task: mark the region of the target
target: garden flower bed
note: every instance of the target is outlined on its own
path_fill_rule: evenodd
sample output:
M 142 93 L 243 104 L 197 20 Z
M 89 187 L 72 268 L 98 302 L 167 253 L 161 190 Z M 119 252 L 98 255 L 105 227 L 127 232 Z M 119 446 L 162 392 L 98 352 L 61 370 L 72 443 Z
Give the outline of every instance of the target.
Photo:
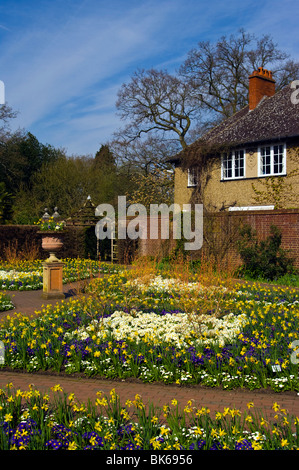
M 20 261 L 13 263 L 2 262 L 0 265 L 0 290 L 12 291 L 17 290 L 31 290 L 42 289 L 43 285 L 43 268 L 41 259 L 33 262 Z M 101 273 L 116 272 L 118 267 L 103 263 L 100 265 L 97 261 L 76 259 L 63 259 L 62 262 L 64 263 L 63 272 L 63 282 L 65 283 L 74 282 L 80 279 L 86 279 L 96 275 L 101 271 Z
M 14 270 L 4 271 L 6 270 L 0 270 L 0 288 L 3 290 L 26 290 L 41 289 L 43 284 L 42 275 L 42 270 L 34 271 L 30 272 L 22 271 L 21 272 Z
M 17 261 L 13 263 L 4 262 L 0 263 L 0 312 L 9 310 L 14 308 L 13 302 L 6 292 L 19 290 L 20 291 L 38 290 L 43 288 L 43 268 L 41 259 L 33 262 L 23 261 Z M 73 259 L 64 259 L 63 282 L 64 284 L 94 277 L 101 273 L 117 272 L 119 268 L 104 262 L 99 266 L 98 262 L 89 260 Z
M 136 395 L 133 401 L 128 400 L 123 404 L 113 388 L 107 397 L 98 391 L 95 403 L 84 404 L 77 401 L 74 393 L 67 395 L 59 385 L 54 386 L 49 393 L 43 394 L 32 387 L 25 391 L 15 389 L 10 383 L 0 391 L 0 450 L 114 450 L 187 451 L 188 464 L 192 464 L 195 457 L 194 450 L 298 450 L 298 431 L 299 421 L 297 417 L 290 416 L 276 402 L 272 405 L 276 413 L 270 423 L 263 415 L 254 411 L 254 403 L 248 403 L 246 412 L 227 407 L 211 416 L 209 409 L 205 407 L 197 408 L 191 401 L 187 402 L 184 408 L 179 408 L 176 398 L 170 403 L 159 408 L 149 404 L 144 404 L 140 396 Z M 181 454 L 171 452 L 167 457 L 167 464 L 177 464 Z
M 200 315 L 181 313 L 163 313 L 163 315 L 158 315 L 155 313 L 145 313 L 141 311 L 131 311 L 131 313 L 120 311 L 116 311 L 108 317 L 98 320 L 93 320 L 92 324 L 77 329 L 70 333 L 66 333 L 65 338 L 68 339 L 85 340 L 93 338 L 97 341 L 105 341 L 108 336 L 115 341 L 127 341 L 133 339 L 136 344 L 144 342 L 157 346 L 164 344 L 175 347 L 179 349 L 191 346 L 205 346 L 212 345 L 223 346 L 228 342 L 234 341 L 237 335 L 241 332 L 242 328 L 247 322 L 247 317 L 243 315 L 236 316 L 231 313 L 225 316 L 220 319 L 214 318 L 209 315 Z
M 109 274 L 103 278 L 93 279 L 84 297 L 47 307 L 33 320 L 20 316 L 9 318 L 0 332 L 0 338 L 5 345 L 5 367 L 30 371 L 46 370 L 69 374 L 76 373 L 113 378 L 139 378 L 146 382 L 153 381 L 182 384 L 193 383 L 214 387 L 220 386 L 226 389 L 245 387 L 250 389 L 269 388 L 276 391 L 299 390 L 298 365 L 291 360 L 291 355 L 294 351 L 293 341 L 298 340 L 299 332 L 298 324 L 299 302 L 298 291 L 294 289 L 264 288 L 257 284 L 205 287 L 196 280 L 196 276 L 188 282 L 154 275 L 137 281 L 134 274 L 119 270 L 118 274 Z
M 13 302 L 12 301 L 9 296 L 1 292 L 0 293 L 0 312 L 9 310 L 13 308 L 14 308 Z

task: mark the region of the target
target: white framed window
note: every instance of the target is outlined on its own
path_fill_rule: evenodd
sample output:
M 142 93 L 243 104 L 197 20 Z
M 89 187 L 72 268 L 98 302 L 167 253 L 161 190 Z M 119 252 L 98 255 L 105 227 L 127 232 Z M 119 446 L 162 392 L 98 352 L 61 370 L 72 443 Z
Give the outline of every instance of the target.
M 278 144 L 276 145 L 269 145 L 258 148 L 258 176 L 260 177 L 265 176 L 286 175 L 286 144 Z
M 221 179 L 224 180 L 236 179 L 245 178 L 245 150 L 241 149 L 239 150 L 235 150 L 231 152 L 222 154 L 221 162 Z
M 190 168 L 192 169 L 188 169 L 188 187 L 193 187 L 197 186 L 198 182 L 198 169 L 196 168 Z

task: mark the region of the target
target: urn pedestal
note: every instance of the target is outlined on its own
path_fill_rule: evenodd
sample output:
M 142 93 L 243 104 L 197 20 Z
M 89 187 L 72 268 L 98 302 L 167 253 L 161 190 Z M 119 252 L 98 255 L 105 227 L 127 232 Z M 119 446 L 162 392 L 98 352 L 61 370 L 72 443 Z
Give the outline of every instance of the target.
M 63 262 L 56 262 L 50 261 L 52 262 L 43 262 L 43 289 L 42 298 L 47 299 L 60 299 L 65 298 L 63 291 Z
M 55 253 L 61 249 L 63 245 L 63 242 L 61 234 L 54 232 L 42 232 L 42 248 L 49 253 L 50 256 L 47 258 L 43 264 L 43 289 L 42 298 L 47 299 L 60 299 L 65 298 L 63 291 L 63 263 L 57 258 Z

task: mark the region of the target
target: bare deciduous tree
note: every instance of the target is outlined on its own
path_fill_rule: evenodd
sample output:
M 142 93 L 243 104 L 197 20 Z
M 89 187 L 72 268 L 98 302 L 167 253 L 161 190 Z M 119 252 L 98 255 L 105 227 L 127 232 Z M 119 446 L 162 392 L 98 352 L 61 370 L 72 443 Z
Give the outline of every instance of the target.
M 198 47 L 190 51 L 185 62 L 180 69 L 180 76 L 186 80 L 192 90 L 194 99 L 207 111 L 218 120 L 228 117 L 248 104 L 248 76 L 259 67 L 268 68 L 273 72 L 273 77 L 276 81 L 276 90 L 279 90 L 295 79 L 299 77 L 299 63 L 292 61 L 286 53 L 280 51 L 269 35 L 265 35 L 259 38 L 247 33 L 242 28 L 237 35 L 225 36 L 215 43 L 208 41 L 198 43 Z
M 140 137 L 142 133 L 148 133 L 152 131 L 173 132 L 177 135 L 179 141 L 182 148 L 187 146 L 186 139 L 186 135 L 191 125 L 192 116 L 197 110 L 198 105 L 194 105 L 189 85 L 180 79 L 164 71 L 159 71 L 153 69 L 146 71 L 142 70 L 135 73 L 128 84 L 123 84 L 118 93 L 118 99 L 116 105 L 122 119 L 130 121 L 123 133 L 129 141 Z
M 161 203 L 168 203 L 172 202 L 173 196 L 173 183 L 174 177 L 172 165 L 168 160 L 179 148 L 178 143 L 174 141 L 169 141 L 158 137 L 149 135 L 146 139 L 140 139 L 129 142 L 122 140 L 116 140 L 111 143 L 110 146 L 123 172 L 126 172 L 130 183 L 126 189 L 126 194 L 130 203 L 141 203 L 147 206 L 152 202 Z
M 6 141 L 11 135 L 10 129 L 9 126 L 9 121 L 17 116 L 16 112 L 12 110 L 12 108 L 6 104 L 2 104 L 4 105 L 0 105 L 0 143 L 2 143 Z

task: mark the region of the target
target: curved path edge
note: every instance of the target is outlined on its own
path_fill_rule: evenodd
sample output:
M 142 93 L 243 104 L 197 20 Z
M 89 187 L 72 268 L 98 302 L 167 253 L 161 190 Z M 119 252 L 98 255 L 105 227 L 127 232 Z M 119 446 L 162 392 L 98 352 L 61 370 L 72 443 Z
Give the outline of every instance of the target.
M 74 393 L 78 401 L 85 404 L 90 400 L 93 404 L 97 396 L 97 392 L 102 391 L 107 397 L 113 388 L 119 396 L 123 406 L 127 400 L 133 400 L 137 394 L 141 396 L 142 401 L 146 405 L 152 404 L 158 407 L 166 405 L 170 406 L 173 399 L 177 399 L 179 407 L 184 408 L 191 399 L 192 405 L 197 408 L 206 407 L 210 409 L 212 416 L 218 411 L 223 412 L 226 407 L 238 409 L 242 412 L 246 411 L 248 402 L 254 403 L 254 410 L 271 420 L 276 413 L 273 409 L 273 404 L 277 403 L 290 415 L 299 416 L 299 395 L 295 392 L 285 392 L 277 393 L 270 391 L 258 390 L 252 391 L 244 389 L 232 390 L 225 390 L 218 388 L 205 388 L 198 386 L 183 387 L 158 383 L 144 383 L 137 380 L 112 380 L 100 378 L 87 378 L 75 376 L 53 375 L 46 373 L 28 373 L 0 370 L 0 389 L 4 389 L 8 384 L 12 384 L 15 389 L 27 390 L 31 386 L 43 393 L 50 392 L 55 385 L 60 385 L 66 394 Z

